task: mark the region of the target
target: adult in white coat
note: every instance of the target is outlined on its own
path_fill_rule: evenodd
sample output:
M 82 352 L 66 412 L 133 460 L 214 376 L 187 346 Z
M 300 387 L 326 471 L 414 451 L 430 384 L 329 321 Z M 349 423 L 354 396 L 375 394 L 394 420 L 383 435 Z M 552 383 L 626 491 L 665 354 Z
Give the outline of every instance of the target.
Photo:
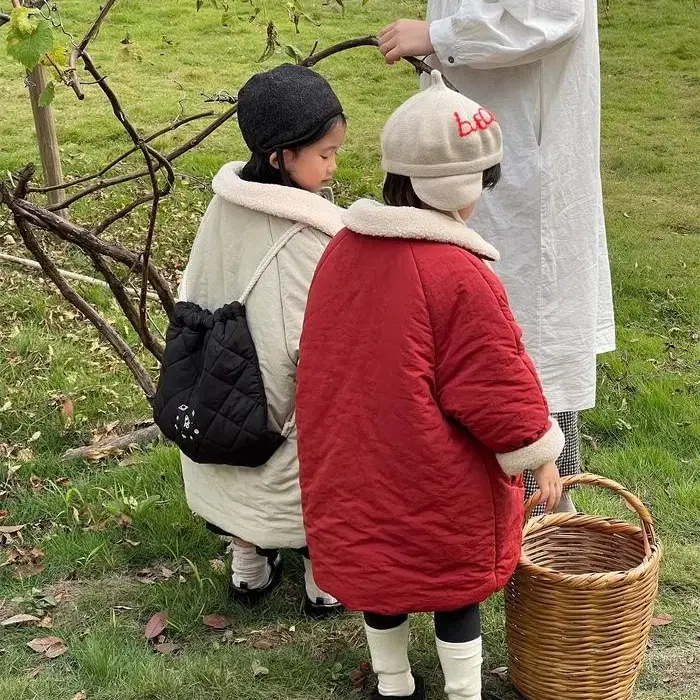
M 517 319 L 523 329 L 527 348 L 537 367 L 550 407 L 567 435 L 567 446 L 559 464 L 562 475 L 580 472 L 578 412 L 595 405 L 597 355 L 615 348 L 615 329 L 600 176 L 600 76 L 596 0 L 428 0 L 427 21 L 400 20 L 383 30 L 379 47 L 390 64 L 407 55 L 424 56 L 450 80 L 455 87 L 496 113 L 502 127 L 504 144 L 503 175 L 499 188 L 478 205 L 474 224 L 501 252 L 502 260 L 495 269 L 504 282 Z M 531 477 L 525 481 L 530 492 L 536 487 Z M 571 508 L 571 499 L 563 499 L 563 507 Z

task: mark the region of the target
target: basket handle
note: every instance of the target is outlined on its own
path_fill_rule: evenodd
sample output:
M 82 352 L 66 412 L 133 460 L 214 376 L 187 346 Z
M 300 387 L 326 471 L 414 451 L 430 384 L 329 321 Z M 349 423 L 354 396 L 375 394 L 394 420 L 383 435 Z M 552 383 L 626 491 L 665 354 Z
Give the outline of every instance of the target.
M 620 484 L 604 477 L 588 473 L 583 473 L 563 478 L 561 483 L 565 489 L 577 485 L 595 486 L 607 489 L 622 497 L 641 520 L 645 554 L 649 558 L 652 554 L 652 546 L 657 546 L 656 538 L 652 516 L 641 500 Z M 533 510 L 539 503 L 541 493 L 538 489 L 525 503 L 526 521 L 530 519 Z

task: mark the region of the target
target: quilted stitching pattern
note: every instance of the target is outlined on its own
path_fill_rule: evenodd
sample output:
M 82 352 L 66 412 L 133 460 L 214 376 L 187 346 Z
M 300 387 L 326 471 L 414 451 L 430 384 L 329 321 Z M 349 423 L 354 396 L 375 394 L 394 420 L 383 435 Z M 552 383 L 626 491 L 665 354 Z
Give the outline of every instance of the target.
M 195 462 L 257 467 L 265 463 L 284 440 L 280 434 L 268 429 L 268 407 L 256 351 L 246 320 L 245 307 L 236 301 L 212 313 L 191 302 L 177 302 L 167 334 L 165 354 L 153 407 L 155 420 L 162 432 Z

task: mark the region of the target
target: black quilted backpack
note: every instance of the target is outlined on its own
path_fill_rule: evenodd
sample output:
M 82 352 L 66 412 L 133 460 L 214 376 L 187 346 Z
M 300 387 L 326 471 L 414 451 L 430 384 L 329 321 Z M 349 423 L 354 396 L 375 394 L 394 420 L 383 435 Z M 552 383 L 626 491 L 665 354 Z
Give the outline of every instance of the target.
M 288 435 L 294 422 L 289 421 L 281 433 L 268 429 L 268 407 L 256 350 L 247 324 L 245 305 L 249 295 L 267 267 L 291 238 L 304 227 L 300 223 L 287 231 L 270 249 L 261 262 L 240 299 L 211 312 L 191 302 L 179 302 L 175 305 L 166 336 L 166 346 L 153 408 L 155 422 L 166 437 L 176 443 L 183 453 L 196 462 L 256 467 L 266 463 Z

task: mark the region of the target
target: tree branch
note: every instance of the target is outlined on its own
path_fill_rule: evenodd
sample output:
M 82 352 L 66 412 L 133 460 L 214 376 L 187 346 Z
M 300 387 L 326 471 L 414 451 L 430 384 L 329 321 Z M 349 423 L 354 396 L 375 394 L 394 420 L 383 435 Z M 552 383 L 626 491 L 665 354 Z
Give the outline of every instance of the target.
M 43 248 L 32 231 L 30 226 L 19 210 L 15 207 L 12 199 L 4 184 L 0 183 L 0 197 L 13 212 L 15 222 L 25 245 L 40 265 L 47 277 L 51 280 L 68 302 L 83 314 L 98 330 L 104 339 L 109 342 L 133 374 L 149 401 L 155 396 L 155 386 L 150 375 L 136 357 L 133 351 L 112 326 L 82 297 L 70 286 Z
M 74 179 L 52 187 L 30 187 L 28 191 L 34 193 L 46 193 L 56 189 L 63 189 L 78 185 L 103 176 L 110 170 L 134 153 L 138 151 L 140 147 L 134 146 L 105 166 L 97 173 Z M 172 124 L 152 134 L 143 140 L 146 144 L 154 140 L 167 133 L 173 131 L 190 122 L 212 116 L 216 113 L 212 111 L 208 111 L 180 119 Z
M 79 53 L 82 54 L 85 50 L 90 42 L 96 37 L 99 31 L 100 27 L 106 16 L 114 5 L 117 0 L 107 0 L 101 9 L 100 13 L 86 33 L 84 37 L 77 48 Z

